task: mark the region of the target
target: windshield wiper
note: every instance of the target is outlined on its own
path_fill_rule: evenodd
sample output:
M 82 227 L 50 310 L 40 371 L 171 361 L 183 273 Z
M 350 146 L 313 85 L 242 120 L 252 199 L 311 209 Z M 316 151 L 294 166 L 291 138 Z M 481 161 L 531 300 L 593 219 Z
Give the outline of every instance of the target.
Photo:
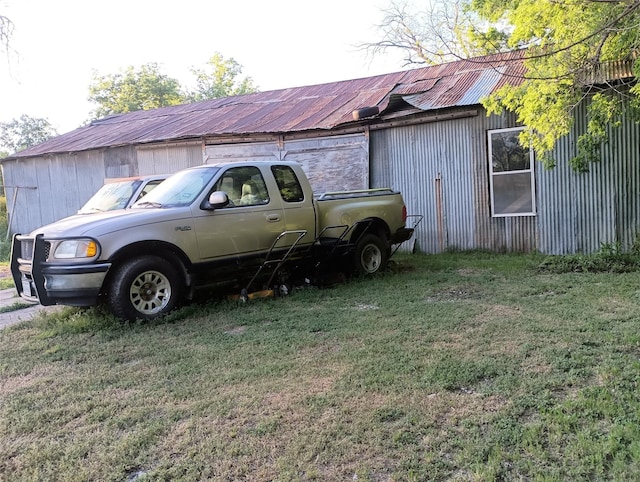
M 78 211 L 78 214 L 89 214 L 101 212 L 102 212 L 106 211 L 103 209 L 92 207 L 90 208 L 86 208 L 82 210 Z
M 161 203 L 146 201 L 140 201 L 142 202 L 138 202 L 134 205 L 137 207 L 148 207 L 161 208 L 162 206 L 162 204 Z

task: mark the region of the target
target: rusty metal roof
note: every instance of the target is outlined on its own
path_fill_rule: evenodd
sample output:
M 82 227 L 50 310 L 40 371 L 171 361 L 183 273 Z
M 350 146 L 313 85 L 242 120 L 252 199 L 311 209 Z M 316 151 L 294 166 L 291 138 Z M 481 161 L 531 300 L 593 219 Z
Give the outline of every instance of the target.
M 377 106 L 383 116 L 393 98 L 392 106 L 397 109 L 399 97 L 408 105 L 425 111 L 478 104 L 481 98 L 490 94 L 503 85 L 519 83 L 524 73 L 521 51 L 511 52 L 365 78 L 309 86 L 297 87 L 204 101 L 195 103 L 116 115 L 101 119 L 11 156 L 6 159 L 38 156 L 46 154 L 72 152 L 134 144 L 187 140 L 205 137 L 286 133 L 319 130 L 329 130 L 354 124 L 352 112 L 361 108 Z

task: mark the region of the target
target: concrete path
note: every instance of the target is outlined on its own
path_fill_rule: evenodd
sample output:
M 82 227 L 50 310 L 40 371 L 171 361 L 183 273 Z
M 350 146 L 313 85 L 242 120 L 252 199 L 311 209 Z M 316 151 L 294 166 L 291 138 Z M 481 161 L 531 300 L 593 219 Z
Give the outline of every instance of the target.
M 49 306 L 45 307 L 38 304 L 33 305 L 25 308 L 0 313 L 0 329 L 7 327 L 16 323 L 30 319 L 43 312 L 48 312 L 62 308 L 62 306 Z M 27 302 L 18 297 L 16 290 L 12 288 L 13 289 L 0 290 L 0 307 L 10 306 L 17 303 L 23 304 Z

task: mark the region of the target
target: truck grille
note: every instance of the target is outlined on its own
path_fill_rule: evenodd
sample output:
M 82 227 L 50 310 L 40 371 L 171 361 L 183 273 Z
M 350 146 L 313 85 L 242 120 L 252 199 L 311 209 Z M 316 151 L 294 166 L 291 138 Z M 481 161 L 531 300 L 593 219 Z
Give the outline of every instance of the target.
M 32 262 L 34 253 L 34 245 L 35 239 L 28 237 L 17 237 L 20 238 L 16 241 L 20 243 L 20 258 L 28 262 Z M 44 255 L 43 260 L 46 260 L 48 258 L 51 246 L 50 242 L 44 242 Z

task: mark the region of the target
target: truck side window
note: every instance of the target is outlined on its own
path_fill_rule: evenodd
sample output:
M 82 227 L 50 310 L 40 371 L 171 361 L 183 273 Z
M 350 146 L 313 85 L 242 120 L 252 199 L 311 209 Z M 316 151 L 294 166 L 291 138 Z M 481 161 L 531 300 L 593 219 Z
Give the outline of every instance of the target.
M 138 196 L 139 197 L 135 200 L 137 201 L 138 200 L 147 194 L 160 184 L 163 180 L 158 180 L 156 181 L 149 181 L 145 187 L 142 190 Z
M 292 168 L 290 166 L 278 165 L 273 165 L 271 169 L 279 189 L 282 199 L 286 202 L 300 202 L 304 200 L 304 194 L 302 188 L 296 175 Z
M 228 169 L 216 183 L 214 187 L 214 191 L 222 191 L 226 192 L 232 202 L 228 207 L 239 206 L 243 206 L 260 205 L 269 203 L 269 198 L 266 186 L 263 177 L 257 167 L 244 167 L 232 168 Z

